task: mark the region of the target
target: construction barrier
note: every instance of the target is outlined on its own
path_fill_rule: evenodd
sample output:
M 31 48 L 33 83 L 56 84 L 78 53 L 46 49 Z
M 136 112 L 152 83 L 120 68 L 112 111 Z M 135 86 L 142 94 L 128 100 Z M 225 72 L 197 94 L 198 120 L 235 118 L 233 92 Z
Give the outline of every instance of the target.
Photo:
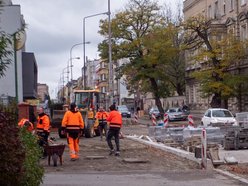
M 201 142 L 202 144 L 201 152 L 202 162 L 202 168 L 206 169 L 207 167 L 207 153 L 206 155 L 207 149 L 207 135 L 206 130 L 204 127 L 202 130 Z
M 135 123 L 138 123 L 138 114 L 136 113 L 134 113 L 134 119 Z
M 194 127 L 194 123 L 193 116 L 192 115 L 188 115 L 188 125 Z
M 155 114 L 152 114 L 152 125 L 155 126 L 156 126 L 156 118 Z
M 164 115 L 164 127 L 166 128 L 168 125 L 168 114 L 166 112 Z

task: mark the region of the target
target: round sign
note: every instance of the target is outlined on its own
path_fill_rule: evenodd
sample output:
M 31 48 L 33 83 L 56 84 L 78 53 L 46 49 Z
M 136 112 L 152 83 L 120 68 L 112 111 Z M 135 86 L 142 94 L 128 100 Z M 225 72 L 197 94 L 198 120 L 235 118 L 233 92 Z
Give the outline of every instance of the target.
M 15 49 L 18 50 L 22 49 L 26 41 L 26 33 L 23 29 L 23 31 L 20 31 L 15 34 L 16 40 L 16 42 Z

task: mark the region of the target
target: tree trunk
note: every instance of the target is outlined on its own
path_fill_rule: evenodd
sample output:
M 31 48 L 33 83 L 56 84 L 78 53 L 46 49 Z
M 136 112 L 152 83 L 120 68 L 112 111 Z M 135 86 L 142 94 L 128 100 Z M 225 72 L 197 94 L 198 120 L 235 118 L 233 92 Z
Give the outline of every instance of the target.
M 155 101 L 156 106 L 157 106 L 159 111 L 160 111 L 161 114 L 164 114 L 164 110 L 162 104 L 160 100 L 160 96 L 159 96 L 157 83 L 155 79 L 154 78 L 150 78 L 151 85 L 153 89 L 153 94 Z
M 220 94 L 216 93 L 215 93 L 212 99 L 210 104 L 212 108 L 220 108 L 221 106 L 221 98 Z

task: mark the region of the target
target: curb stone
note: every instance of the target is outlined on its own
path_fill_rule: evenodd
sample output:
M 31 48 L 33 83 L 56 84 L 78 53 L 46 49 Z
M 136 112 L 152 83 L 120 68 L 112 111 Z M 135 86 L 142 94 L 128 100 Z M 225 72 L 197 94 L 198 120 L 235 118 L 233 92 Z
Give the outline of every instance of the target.
M 248 184 L 248 180 L 246 179 L 233 174 L 227 171 L 225 171 L 218 169 L 212 169 L 215 171 L 219 173 L 230 177 L 239 181 L 243 183 Z

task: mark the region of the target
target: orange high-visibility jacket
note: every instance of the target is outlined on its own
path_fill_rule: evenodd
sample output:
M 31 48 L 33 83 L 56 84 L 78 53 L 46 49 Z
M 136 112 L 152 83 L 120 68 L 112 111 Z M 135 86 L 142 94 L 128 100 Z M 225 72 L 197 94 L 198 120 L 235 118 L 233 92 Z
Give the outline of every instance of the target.
M 33 124 L 27 119 L 26 118 L 22 118 L 18 123 L 18 126 L 21 128 L 27 124 L 28 124 L 27 129 L 28 131 L 33 132 L 31 131 L 35 128 L 33 128 Z
M 122 127 L 122 117 L 120 113 L 118 111 L 114 110 L 112 111 L 110 111 L 108 118 L 107 116 L 107 120 L 110 124 L 109 123 L 109 127 L 113 127 L 120 128 Z
M 64 116 L 62 122 L 62 127 L 65 128 L 67 129 L 65 130 L 77 130 L 75 131 L 82 129 L 84 129 L 84 123 L 81 113 L 77 111 L 76 112 L 68 111 L 67 111 Z
M 98 111 L 96 114 L 95 118 L 99 120 L 106 120 L 108 116 L 108 113 L 104 111 Z
M 44 113 L 40 114 L 39 115 L 37 121 L 36 132 L 50 132 L 50 120 L 48 115 Z

